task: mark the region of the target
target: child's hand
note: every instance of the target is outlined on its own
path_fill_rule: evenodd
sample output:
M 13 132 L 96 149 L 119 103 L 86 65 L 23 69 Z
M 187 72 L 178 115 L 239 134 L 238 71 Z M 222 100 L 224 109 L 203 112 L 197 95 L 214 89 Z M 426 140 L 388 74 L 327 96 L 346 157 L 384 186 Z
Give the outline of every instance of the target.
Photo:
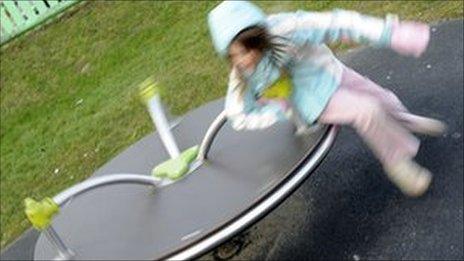
M 391 40 L 391 48 L 397 52 L 404 55 L 411 55 L 417 57 L 421 56 L 426 49 L 430 38 L 430 28 L 427 24 L 416 22 L 404 21 L 393 24 Z

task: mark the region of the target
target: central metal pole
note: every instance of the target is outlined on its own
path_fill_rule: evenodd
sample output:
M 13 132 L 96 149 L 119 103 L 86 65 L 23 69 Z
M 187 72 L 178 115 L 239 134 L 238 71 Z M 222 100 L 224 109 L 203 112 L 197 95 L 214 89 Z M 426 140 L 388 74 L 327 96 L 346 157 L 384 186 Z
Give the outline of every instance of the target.
M 148 109 L 151 117 L 154 123 L 159 134 L 163 144 L 171 158 L 177 158 L 180 154 L 178 147 L 172 134 L 170 130 L 169 125 L 161 105 L 161 101 L 159 95 L 155 94 L 154 96 L 150 98 L 147 102 Z

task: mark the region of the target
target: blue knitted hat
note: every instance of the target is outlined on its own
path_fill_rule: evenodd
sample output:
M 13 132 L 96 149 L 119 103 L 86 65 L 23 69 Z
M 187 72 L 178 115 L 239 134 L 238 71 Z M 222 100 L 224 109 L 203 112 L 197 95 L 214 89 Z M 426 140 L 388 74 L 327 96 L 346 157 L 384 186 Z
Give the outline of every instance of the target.
M 247 1 L 224 1 L 208 13 L 208 24 L 215 49 L 222 57 L 226 56 L 229 46 L 234 37 L 241 31 L 247 27 L 265 24 L 266 16 L 264 12 L 257 6 Z

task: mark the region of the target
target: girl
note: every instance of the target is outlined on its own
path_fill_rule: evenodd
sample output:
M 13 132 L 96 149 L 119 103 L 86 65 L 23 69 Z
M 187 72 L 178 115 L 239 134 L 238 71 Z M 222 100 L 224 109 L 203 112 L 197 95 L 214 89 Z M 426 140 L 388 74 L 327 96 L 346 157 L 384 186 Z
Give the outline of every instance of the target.
M 393 93 L 377 85 L 368 79 L 360 75 L 337 60 L 325 43 L 337 41 L 349 41 L 368 44 L 378 47 L 389 47 L 401 54 L 419 57 L 426 49 L 429 39 L 429 27 L 424 24 L 412 22 L 400 22 L 394 15 L 388 15 L 385 20 L 362 15 L 351 11 L 339 10 L 323 13 L 298 11 L 294 13 L 282 13 L 266 16 L 257 6 L 245 1 L 225 1 L 214 8 L 208 15 L 208 23 L 214 47 L 221 56 L 230 59 L 231 71 L 225 105 L 225 111 L 234 128 L 238 130 L 267 128 L 277 122 L 296 116 L 309 125 L 316 123 L 349 125 L 353 127 L 372 150 L 381 163 L 390 180 L 405 194 L 411 196 L 419 196 L 425 192 L 431 181 L 431 173 L 413 160 L 418 150 L 419 142 L 410 131 L 440 136 L 446 126 L 440 121 L 411 114 Z M 283 82 L 291 82 L 291 94 L 288 100 L 262 98 L 263 92 L 271 86 Z

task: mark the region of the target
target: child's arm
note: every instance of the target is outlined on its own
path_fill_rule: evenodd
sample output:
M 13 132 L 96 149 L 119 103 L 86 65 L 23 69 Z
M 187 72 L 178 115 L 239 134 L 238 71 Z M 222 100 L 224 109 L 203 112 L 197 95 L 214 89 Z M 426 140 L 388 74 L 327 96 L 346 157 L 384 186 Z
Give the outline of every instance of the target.
M 286 114 L 288 107 L 283 103 L 271 100 L 267 100 L 261 103 L 256 100 L 250 90 L 244 90 L 242 94 L 236 85 L 243 84 L 239 78 L 235 69 L 233 69 L 230 75 L 228 91 L 226 97 L 225 106 L 225 110 L 228 118 L 231 122 L 234 129 L 238 130 L 242 130 L 246 129 L 250 130 L 267 128 L 279 121 L 281 121 L 287 118 Z
M 402 54 L 418 56 L 425 50 L 430 37 L 429 28 L 426 24 L 405 21 L 401 23 L 396 15 L 387 15 L 386 19 L 382 19 L 364 15 L 351 11 L 337 9 L 330 12 L 312 12 L 298 11 L 294 13 L 280 14 L 280 20 L 276 14 L 278 22 L 274 30 L 290 35 L 295 41 L 302 43 L 307 42 L 315 44 L 329 43 L 337 41 L 355 42 L 357 43 L 368 44 L 379 47 L 389 47 Z

